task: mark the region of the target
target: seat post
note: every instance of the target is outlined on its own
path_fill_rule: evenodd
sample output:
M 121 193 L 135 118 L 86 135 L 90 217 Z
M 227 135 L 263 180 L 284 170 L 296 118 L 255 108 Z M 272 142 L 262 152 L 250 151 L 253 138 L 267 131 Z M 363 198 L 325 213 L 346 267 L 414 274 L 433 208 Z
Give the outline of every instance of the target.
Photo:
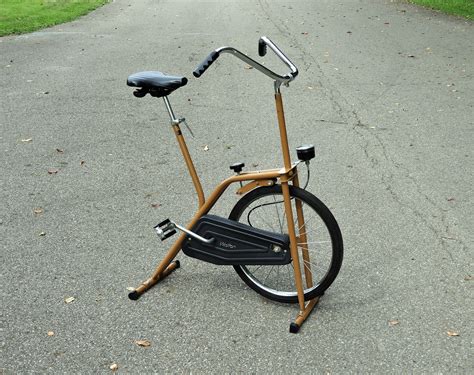
M 179 118 L 178 120 L 174 114 L 173 110 L 169 101 L 168 96 L 163 96 L 163 99 L 165 103 L 166 108 L 168 112 L 172 123 L 179 123 Z
M 194 164 L 192 160 L 183 135 L 180 129 L 180 123 L 184 121 L 184 118 L 178 119 L 175 115 L 172 109 L 171 105 L 167 96 L 163 96 L 164 101 L 171 120 L 171 124 L 174 132 L 176 136 L 180 149 L 185 161 L 188 170 L 196 190 L 198 197 L 199 207 L 202 207 L 205 203 L 205 199 L 204 194 L 200 180 L 195 168 Z

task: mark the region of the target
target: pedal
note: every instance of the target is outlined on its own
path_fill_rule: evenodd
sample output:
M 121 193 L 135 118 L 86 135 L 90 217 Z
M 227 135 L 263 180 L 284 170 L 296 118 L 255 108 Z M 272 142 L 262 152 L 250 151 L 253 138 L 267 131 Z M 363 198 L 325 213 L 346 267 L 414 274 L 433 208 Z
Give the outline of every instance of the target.
M 163 241 L 175 234 L 176 234 L 176 228 L 175 224 L 168 219 L 165 220 L 157 224 L 154 228 L 161 241 Z

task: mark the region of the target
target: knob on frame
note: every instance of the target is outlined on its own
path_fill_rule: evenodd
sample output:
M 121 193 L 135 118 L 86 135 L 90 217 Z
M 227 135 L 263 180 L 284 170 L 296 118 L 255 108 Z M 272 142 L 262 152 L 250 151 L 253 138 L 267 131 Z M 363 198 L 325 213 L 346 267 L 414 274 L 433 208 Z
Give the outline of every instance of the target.
M 246 165 L 242 162 L 237 162 L 239 163 L 235 163 L 230 166 L 230 169 L 234 171 L 235 173 L 239 174 L 245 166 Z
M 314 145 L 310 144 L 306 145 L 303 145 L 296 148 L 297 154 L 298 159 L 306 162 L 310 160 L 315 157 L 315 149 Z

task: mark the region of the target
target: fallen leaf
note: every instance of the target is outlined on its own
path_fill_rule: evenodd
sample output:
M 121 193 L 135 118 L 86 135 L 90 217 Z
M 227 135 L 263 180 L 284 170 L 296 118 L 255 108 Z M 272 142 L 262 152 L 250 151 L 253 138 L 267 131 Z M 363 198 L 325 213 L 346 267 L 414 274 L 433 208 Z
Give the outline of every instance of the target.
M 408 55 L 409 58 L 415 58 L 415 56 L 413 55 Z
M 308 35 L 310 33 L 306 32 L 303 32 L 300 34 L 304 35 Z
M 34 208 L 33 212 L 35 215 L 39 215 L 43 213 L 44 212 L 43 208 L 39 207 L 35 208 Z
M 73 302 L 75 299 L 74 297 L 68 297 L 66 298 L 65 298 L 64 302 L 68 304 Z
M 306 87 L 310 90 L 313 90 L 313 87 L 311 86 Z
M 59 148 L 56 148 L 56 151 L 59 153 L 64 153 L 64 150 Z
M 47 234 L 45 232 L 41 232 L 40 231 L 39 236 L 44 236 Z
M 389 326 L 394 326 L 399 324 L 400 323 L 399 320 L 389 320 L 388 322 Z
M 114 371 L 118 370 L 118 365 L 115 363 L 113 363 L 110 367 L 109 366 L 110 370 Z
M 81 159 L 80 164 L 82 167 L 85 163 L 85 161 L 83 160 L 82 161 Z
M 145 339 L 141 340 L 135 340 L 135 344 L 142 347 L 147 347 L 151 346 L 151 342 L 148 340 Z
M 209 149 L 208 145 L 205 145 L 203 149 L 204 151 L 208 151 Z
M 451 337 L 455 337 L 461 335 L 457 332 L 453 331 L 447 331 L 447 335 Z
M 29 138 L 25 139 L 21 139 L 21 142 L 26 143 L 32 142 L 32 138 Z
M 153 195 L 157 195 L 160 193 L 158 192 L 149 192 L 151 193 L 146 193 L 145 196 L 145 198 L 149 198 L 153 196 Z
M 52 331 L 48 331 L 47 333 L 47 337 L 48 335 L 50 337 L 55 335 L 56 334 Z
M 127 287 L 126 290 L 129 291 L 135 291 L 135 288 L 133 287 Z
M 48 174 L 53 175 L 53 174 L 57 174 L 59 170 L 57 169 L 52 168 L 48 169 Z
M 245 69 L 249 70 L 253 69 L 253 67 L 249 65 L 247 65 L 246 64 Z
M 464 277 L 465 282 L 466 281 L 470 281 L 474 280 L 474 276 L 470 275 L 468 275 Z
M 152 206 L 150 207 L 157 208 L 161 206 L 162 205 L 158 203 L 154 203 L 150 205 Z
M 447 240 L 455 240 L 457 239 L 451 236 L 443 236 L 440 238 Z

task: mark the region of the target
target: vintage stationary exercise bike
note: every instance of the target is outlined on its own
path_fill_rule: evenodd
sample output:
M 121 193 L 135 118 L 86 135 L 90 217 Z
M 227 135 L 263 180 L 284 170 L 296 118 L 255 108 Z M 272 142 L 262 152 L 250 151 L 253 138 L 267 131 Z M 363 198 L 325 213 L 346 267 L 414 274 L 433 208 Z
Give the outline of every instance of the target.
M 219 265 L 231 265 L 246 284 L 260 294 L 274 301 L 299 304 L 299 312 L 295 321 L 290 324 L 290 332 L 296 333 L 326 290 L 335 279 L 341 266 L 343 255 L 343 240 L 338 224 L 329 209 L 317 198 L 306 190 L 300 187 L 298 167 L 304 161 L 309 181 L 309 162 L 315 156 L 314 145 L 299 146 L 296 151 L 299 162 L 291 163 L 280 88 L 296 78 L 298 70 L 283 52 L 268 38 L 262 37 L 259 41 L 259 55 L 264 56 L 268 47 L 291 69 L 287 75 L 279 75 L 232 47 L 222 47 L 212 51 L 193 73 L 195 77 L 200 77 L 221 54 L 228 53 L 242 60 L 274 81 L 274 90 L 283 161 L 283 167 L 269 170 L 243 172 L 244 163 L 236 163 L 230 166 L 235 175 L 226 179 L 217 186 L 210 196 L 206 199 L 180 128 L 184 120 L 175 116 L 168 97 L 172 92 L 188 83 L 185 77 L 170 76 L 157 71 L 136 73 L 128 77 L 127 84 L 137 88 L 134 92 L 135 97 L 143 97 L 147 94 L 156 97 L 162 97 L 171 120 L 171 124 L 198 195 L 199 209 L 186 228 L 166 218 L 154 228 L 161 239 L 165 240 L 178 230 L 182 233 L 159 264 L 153 274 L 129 295 L 130 299 L 137 300 L 143 293 L 163 279 L 180 266 L 179 260 L 174 260 L 181 249 L 188 256 Z M 243 196 L 233 208 L 228 218 L 207 214 L 226 189 L 233 183 L 240 183 L 236 193 Z

